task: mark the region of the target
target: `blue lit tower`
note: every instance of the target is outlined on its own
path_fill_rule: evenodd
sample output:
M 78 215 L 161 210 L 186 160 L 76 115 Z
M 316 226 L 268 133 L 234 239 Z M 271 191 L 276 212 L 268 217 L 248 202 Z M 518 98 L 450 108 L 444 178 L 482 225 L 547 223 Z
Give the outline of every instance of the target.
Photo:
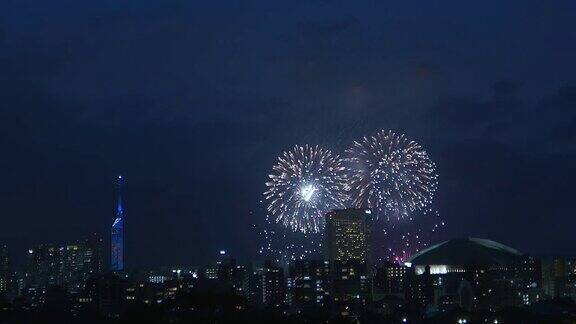
M 120 174 L 118 177 L 118 196 L 116 212 L 116 217 L 112 226 L 111 231 L 111 267 L 113 271 L 119 271 L 124 270 L 124 226 L 123 222 L 124 216 L 124 212 L 122 202 L 122 190 L 123 178 Z

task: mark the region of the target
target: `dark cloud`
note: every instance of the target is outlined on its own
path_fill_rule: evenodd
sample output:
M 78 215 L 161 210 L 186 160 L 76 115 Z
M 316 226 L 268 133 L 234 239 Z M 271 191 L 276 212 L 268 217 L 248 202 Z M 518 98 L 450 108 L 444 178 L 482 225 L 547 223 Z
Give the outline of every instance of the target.
M 320 62 L 337 57 L 341 57 L 344 53 L 348 54 L 354 52 L 362 51 L 364 44 L 362 38 L 362 27 L 359 20 L 352 16 L 337 16 L 314 21 L 305 21 L 297 24 L 295 32 L 287 34 L 283 37 L 294 50 L 296 55 L 309 62 Z
M 479 100 L 475 98 L 465 97 L 445 97 L 440 99 L 432 108 L 428 116 L 433 122 L 435 128 L 443 134 L 449 134 L 461 137 L 463 136 L 472 138 L 501 136 L 510 131 L 516 131 L 520 124 L 526 123 L 529 113 L 528 108 L 517 95 L 519 87 L 517 83 L 506 81 L 499 81 L 494 86 L 494 93 L 488 100 Z
M 565 150 L 574 151 L 573 144 L 576 133 L 573 128 L 576 126 L 576 87 L 570 85 L 566 85 L 561 87 L 554 93 L 546 95 L 538 101 L 534 110 L 534 129 L 542 139 L 546 140 L 546 145 L 557 150 Z
M 563 142 L 567 142 L 573 144 L 576 139 L 576 116 L 571 119 L 559 122 L 558 124 L 554 126 L 551 132 L 551 137 L 555 140 Z
M 523 250 L 538 254 L 554 254 L 538 240 L 527 241 L 522 238 L 539 236 L 543 239 L 555 241 L 557 253 L 569 253 L 570 249 L 559 242 L 563 240 L 557 236 L 566 236 L 568 231 L 559 228 L 557 224 L 565 219 L 565 211 L 572 209 L 569 197 L 571 193 L 570 186 L 576 179 L 573 164 L 576 160 L 574 155 L 540 154 L 536 157 L 519 153 L 517 147 L 502 144 L 496 141 L 477 140 L 456 142 L 442 147 L 438 163 L 441 174 L 440 193 L 439 199 L 443 213 L 452 229 L 463 236 L 477 236 L 492 237 L 503 242 L 508 242 Z M 510 233 L 511 228 L 517 228 L 521 233 L 515 235 Z
M 576 86 L 562 86 L 556 93 L 549 95 L 544 96 L 539 102 L 537 107 L 540 112 L 552 113 L 557 112 L 566 112 L 576 114 Z

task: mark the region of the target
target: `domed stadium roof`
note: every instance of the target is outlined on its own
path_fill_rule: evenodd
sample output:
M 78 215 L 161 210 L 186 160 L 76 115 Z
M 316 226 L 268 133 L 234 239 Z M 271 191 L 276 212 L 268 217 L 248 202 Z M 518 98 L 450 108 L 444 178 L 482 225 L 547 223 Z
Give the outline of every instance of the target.
M 500 266 L 512 264 L 521 260 L 523 255 L 522 253 L 512 248 L 497 242 L 485 239 L 471 238 L 464 238 L 460 239 L 455 239 L 443 242 L 425 249 L 414 255 L 407 261 L 415 265 L 447 265 L 472 266 L 476 265 L 489 266 Z

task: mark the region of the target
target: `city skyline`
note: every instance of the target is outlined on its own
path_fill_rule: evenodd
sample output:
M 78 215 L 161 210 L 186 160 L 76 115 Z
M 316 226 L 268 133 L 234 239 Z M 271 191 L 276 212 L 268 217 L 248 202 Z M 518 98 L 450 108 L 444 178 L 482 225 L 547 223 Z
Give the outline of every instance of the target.
M 332 320 L 373 323 L 503 322 L 523 322 L 529 319 L 549 320 L 554 323 L 576 317 L 576 257 L 534 258 L 500 242 L 480 238 L 452 239 L 434 245 L 414 255 L 404 264 L 390 263 L 370 264 L 370 255 L 373 249 L 366 241 L 371 231 L 371 214 L 365 209 L 346 209 L 329 212 L 327 218 L 326 250 L 320 259 L 296 260 L 283 268 L 271 261 L 261 263 L 241 262 L 224 250 L 218 252 L 211 263 L 201 266 L 168 266 L 150 269 L 108 270 L 103 266 L 103 240 L 95 236 L 60 246 L 52 244 L 39 244 L 27 252 L 28 265 L 24 271 L 9 271 L 9 260 L 2 249 L 0 280 L 0 314 L 12 317 L 17 323 L 24 318 L 69 320 L 75 323 L 133 322 L 140 317 L 153 322 L 164 323 L 162 318 L 168 314 L 170 318 L 204 322 L 216 318 L 232 322 L 258 321 L 271 316 L 282 323 L 307 320 L 320 323 Z M 540 312 L 542 308 L 554 307 L 553 311 Z

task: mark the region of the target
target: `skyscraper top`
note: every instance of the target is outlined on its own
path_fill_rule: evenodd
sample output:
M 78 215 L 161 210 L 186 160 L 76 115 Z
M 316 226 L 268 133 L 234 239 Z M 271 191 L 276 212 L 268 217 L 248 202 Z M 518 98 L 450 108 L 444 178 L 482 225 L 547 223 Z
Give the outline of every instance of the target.
M 121 175 L 119 175 L 117 179 L 118 179 L 118 193 L 117 204 L 116 217 L 118 218 L 122 218 L 123 216 L 123 207 L 122 194 L 123 176 Z

